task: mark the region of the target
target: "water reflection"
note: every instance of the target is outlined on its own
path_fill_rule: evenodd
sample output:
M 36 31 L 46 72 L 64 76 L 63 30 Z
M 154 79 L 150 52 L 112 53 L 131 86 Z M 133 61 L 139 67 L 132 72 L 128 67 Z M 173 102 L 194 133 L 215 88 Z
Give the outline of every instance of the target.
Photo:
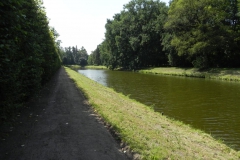
M 95 81 L 96 81 L 101 84 L 105 86 L 109 86 L 107 84 L 107 76 L 108 76 L 105 72 L 105 70 L 78 70 L 78 72 Z
M 147 105 L 154 105 L 156 111 L 162 112 L 166 115 L 184 122 L 193 126 L 193 127 L 201 129 L 212 135 L 225 141 L 229 145 L 236 149 L 240 150 L 240 118 L 239 120 L 240 112 L 240 83 L 209 80 L 195 78 L 175 77 L 170 76 L 150 75 L 129 72 L 101 70 L 79 70 L 79 72 L 92 79 L 125 95 L 130 95 L 130 97 Z

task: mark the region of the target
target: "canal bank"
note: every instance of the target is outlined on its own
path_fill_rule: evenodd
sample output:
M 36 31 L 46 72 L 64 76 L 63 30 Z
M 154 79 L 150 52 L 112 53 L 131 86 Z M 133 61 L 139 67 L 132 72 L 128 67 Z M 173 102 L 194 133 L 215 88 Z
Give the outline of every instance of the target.
M 195 68 L 188 68 L 168 67 L 157 67 L 155 68 L 149 68 L 137 70 L 136 71 L 140 73 L 151 74 L 159 74 L 164 75 L 177 76 L 192 77 L 199 78 L 212 79 L 230 81 L 240 81 L 240 69 L 238 68 L 213 68 L 203 71 L 199 71 L 199 69 Z M 86 66 L 83 68 L 90 69 L 109 69 L 105 66 Z M 80 66 L 76 65 L 70 65 L 72 66 L 67 66 L 73 69 L 77 69 L 81 68 Z
M 138 70 L 138 72 L 143 73 L 158 74 L 175 76 L 179 76 L 192 77 L 210 79 L 214 79 L 230 81 L 240 81 L 240 69 L 228 68 L 214 68 L 204 71 L 199 71 L 199 69 L 195 68 L 186 68 L 168 67 L 159 67 L 157 68 L 150 68 L 146 69 Z
M 162 159 L 166 158 L 177 159 L 239 159 L 239 152 L 235 151 L 223 144 L 215 140 L 209 135 L 198 130 L 195 130 L 188 126 L 180 122 L 172 120 L 155 112 L 148 107 L 129 98 L 113 91 L 113 90 L 103 86 L 70 69 L 66 68 L 67 72 L 77 85 L 84 93 L 88 99 L 90 104 L 94 107 L 96 112 L 100 114 L 107 122 L 111 124 L 112 128 L 115 129 L 122 140 L 128 144 L 133 152 L 138 153 L 142 156 L 142 159 Z

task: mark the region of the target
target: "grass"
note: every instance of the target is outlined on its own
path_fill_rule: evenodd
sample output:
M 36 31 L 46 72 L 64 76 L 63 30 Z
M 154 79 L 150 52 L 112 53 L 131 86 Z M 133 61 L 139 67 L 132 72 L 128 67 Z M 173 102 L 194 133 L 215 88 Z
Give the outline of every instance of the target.
M 73 79 L 77 87 L 82 90 L 89 102 L 89 103 L 94 109 L 105 121 L 109 123 L 118 134 L 122 140 L 130 146 L 131 151 L 140 155 L 140 159 L 179 159 L 177 160 L 185 159 L 214 159 L 219 160 L 236 159 L 240 159 L 240 153 L 230 148 L 224 144 L 216 140 L 208 134 L 205 133 L 199 130 L 194 129 L 178 121 L 173 120 L 153 111 L 151 108 L 131 99 L 128 97 L 114 91 L 113 89 L 105 87 L 90 79 L 66 67 L 64 67 L 71 79 Z
M 68 67 L 74 70 L 77 70 L 83 68 L 79 65 L 66 65 L 66 67 Z
M 240 81 L 240 69 L 236 69 L 218 68 L 213 68 L 206 71 L 199 71 L 198 69 L 194 68 L 185 68 L 167 67 L 160 67 L 158 68 L 154 68 L 139 70 L 140 73 L 144 73 L 159 74 L 168 75 L 179 76 L 194 77 L 210 79 L 215 79 L 231 81 Z
M 94 66 L 88 65 L 90 66 L 85 66 L 85 68 L 92 69 L 107 69 L 107 67 L 105 66 L 96 66 L 92 65 Z
M 79 65 L 66 65 L 66 67 L 68 67 L 74 70 L 83 69 L 83 68 L 92 69 L 109 69 L 105 66 L 88 66 L 82 67 Z

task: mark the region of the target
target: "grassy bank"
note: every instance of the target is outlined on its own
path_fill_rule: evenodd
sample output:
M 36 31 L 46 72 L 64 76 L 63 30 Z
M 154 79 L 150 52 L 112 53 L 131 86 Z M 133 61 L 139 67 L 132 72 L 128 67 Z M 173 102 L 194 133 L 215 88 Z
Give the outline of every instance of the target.
M 107 69 L 107 67 L 105 66 L 88 66 L 82 67 L 79 65 L 66 65 L 66 67 L 68 67 L 74 70 L 81 69 L 85 69 L 83 68 L 88 69 Z
M 168 75 L 179 76 L 194 77 L 211 79 L 215 79 L 231 81 L 240 81 L 240 69 L 235 69 L 217 68 L 213 68 L 206 71 L 198 71 L 198 69 L 194 68 L 185 68 L 167 67 L 160 67 L 158 68 L 154 68 L 139 70 L 140 73 L 146 73 L 159 74 Z
M 105 66 L 86 66 L 83 68 L 94 69 L 107 69 L 107 67 Z
M 141 159 L 214 159 L 218 160 L 223 159 L 240 159 L 240 153 L 213 139 L 210 135 L 198 130 L 196 130 L 180 122 L 172 120 L 160 114 L 155 112 L 148 107 L 140 103 L 130 99 L 127 96 L 117 93 L 112 89 L 103 86 L 74 71 L 69 68 L 65 68 L 71 79 L 75 81 L 77 87 L 83 91 L 89 102 L 94 108 L 96 112 L 102 116 L 104 120 L 111 124 L 114 130 L 118 132 L 122 140 L 128 144 L 133 152 L 141 155 Z
M 159 67 L 157 68 L 152 68 L 139 70 L 137 71 L 141 73 L 154 74 L 158 74 L 176 76 L 195 77 L 199 78 L 214 79 L 230 81 L 240 81 L 240 68 L 230 68 L 232 69 L 224 68 L 213 68 L 206 71 L 200 71 L 196 68 L 187 68 L 167 67 Z M 105 66 L 86 66 L 83 68 L 92 69 L 109 69 Z M 67 67 L 69 67 L 73 69 L 79 69 L 82 67 L 78 65 L 71 65 Z M 120 69 L 115 69 L 118 70 L 122 70 Z

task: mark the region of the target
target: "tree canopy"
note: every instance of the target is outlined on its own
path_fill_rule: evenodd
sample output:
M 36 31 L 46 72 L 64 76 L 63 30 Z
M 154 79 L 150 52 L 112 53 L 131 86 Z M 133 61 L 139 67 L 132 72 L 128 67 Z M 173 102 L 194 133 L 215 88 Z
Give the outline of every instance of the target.
M 197 1 L 185 0 L 175 0 L 171 3 L 168 15 L 168 19 L 165 25 L 165 29 L 169 32 L 174 34 L 169 44 L 175 48 L 179 56 L 183 56 L 185 55 L 188 60 L 192 62 L 194 66 L 206 68 L 211 67 L 233 67 L 239 65 L 235 59 L 239 58 L 239 42 L 236 37 L 239 37 L 239 18 L 236 16 L 237 12 L 237 0 L 220 0 L 216 1 L 212 0 L 201 0 Z
M 63 50 L 62 48 L 62 58 L 63 64 L 68 65 L 72 65 L 76 64 L 77 65 L 86 66 L 87 64 L 88 58 L 88 54 L 85 48 L 83 47 L 80 48 L 82 49 L 78 49 L 77 46 L 75 47 L 68 47 Z
M 108 53 L 109 57 L 108 64 L 110 68 L 122 67 L 128 69 L 133 69 L 145 66 L 159 66 L 166 63 L 166 58 L 165 53 L 162 49 L 161 41 L 161 37 L 163 33 L 163 25 L 167 17 L 167 13 L 168 9 L 165 4 L 159 1 L 133 0 L 124 6 L 123 11 L 120 13 L 115 15 L 112 20 L 107 20 L 105 38 L 104 44 L 106 49 L 105 50 L 105 54 Z
M 205 68 L 214 67 L 239 67 L 240 63 L 237 61 L 240 57 L 240 46 L 239 42 L 240 38 L 239 19 L 240 15 L 239 10 L 239 1 L 235 0 L 200 0 L 196 1 L 188 0 L 171 0 L 168 5 L 157 0 L 131 0 L 128 4 L 124 5 L 123 10 L 119 13 L 114 15 L 112 19 L 108 19 L 106 25 L 105 39 L 92 54 L 99 54 L 101 65 L 101 57 L 104 58 L 104 64 L 110 68 L 121 67 L 127 69 L 132 69 L 153 66 L 163 66 L 167 65 L 172 66 Z M 90 55 L 93 59 L 95 57 Z

